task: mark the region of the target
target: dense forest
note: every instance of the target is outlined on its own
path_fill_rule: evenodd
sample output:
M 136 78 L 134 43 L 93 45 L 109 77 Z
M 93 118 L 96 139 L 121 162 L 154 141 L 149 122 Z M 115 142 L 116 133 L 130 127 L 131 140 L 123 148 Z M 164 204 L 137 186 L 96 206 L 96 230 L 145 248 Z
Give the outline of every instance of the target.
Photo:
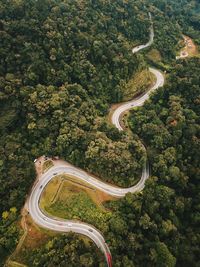
M 199 1 L 186 0 L 178 2 L 163 0 L 142 1 L 136 0 L 118 1 L 90 0 L 45 0 L 41 1 L 29 0 L 1 0 L 0 13 L 0 129 L 1 136 L 0 145 L 0 193 L 2 218 L 0 222 L 0 262 L 2 266 L 18 242 L 19 230 L 16 223 L 22 206 L 35 178 L 34 159 L 42 155 L 56 155 L 100 177 L 104 180 L 123 187 L 130 186 L 138 179 L 146 155 L 139 140 L 142 139 L 146 145 L 152 174 L 142 194 L 134 195 L 129 194 L 122 200 L 105 204 L 115 213 L 104 234 L 110 246 L 115 266 L 199 266 L 199 237 L 198 233 L 199 215 L 198 175 L 199 127 L 199 59 L 189 59 L 175 62 L 176 51 L 182 32 L 194 38 L 195 43 L 200 45 L 199 32 Z M 128 122 L 133 133 L 118 132 L 107 120 L 110 104 L 120 102 L 123 98 L 123 86 L 136 72 L 148 69 L 148 62 L 145 55 L 150 49 L 134 55 L 131 52 L 132 47 L 148 41 L 150 23 L 147 11 L 151 11 L 155 34 L 155 41 L 152 47 L 160 53 L 163 66 L 169 65 L 166 85 L 155 94 L 144 106 L 132 112 Z M 71 266 L 76 266 L 78 260 L 83 261 L 83 266 L 98 266 L 95 251 L 92 245 L 85 246 L 80 239 L 72 236 L 62 236 L 52 240 L 51 247 L 47 246 L 33 252 L 32 258 L 38 259 L 34 266 L 49 266 L 48 251 L 59 246 L 61 255 L 67 239 L 71 244 L 75 258 L 68 258 L 72 261 Z M 47 264 L 39 260 L 42 252 Z
M 156 93 L 152 97 L 144 106 L 132 112 L 129 121 L 131 129 L 141 137 L 147 146 L 148 150 L 148 155 L 151 165 L 152 177 L 147 181 L 146 186 L 142 194 L 135 195 L 129 194 L 122 200 L 115 202 L 109 203 L 109 207 L 115 211 L 116 215 L 116 219 L 110 221 L 110 229 L 108 236 L 114 256 L 116 260 L 116 266 L 199 266 L 200 262 L 199 255 L 199 238 L 200 208 L 199 204 L 200 196 L 199 192 L 200 164 L 200 160 L 198 156 L 198 152 L 200 148 L 199 137 L 199 113 L 200 79 L 199 75 L 200 69 L 200 59 L 194 59 L 192 60 L 179 62 L 174 68 L 167 81 L 166 85 Z M 120 263 L 122 258 L 124 263 Z
M 67 235 L 59 235 L 50 239 L 47 243 L 38 249 L 34 249 L 31 253 L 32 254 L 28 253 L 24 255 L 24 259 L 28 262 L 28 266 L 39 267 L 58 266 L 63 267 L 68 266 L 77 267 L 75 266 L 86 267 L 96 266 L 105 267 L 101 260 L 100 253 L 92 242 L 87 243 L 82 239 L 76 235 L 71 233 Z
M 200 4 L 198 0 L 194 1 L 186 0 L 177 1 L 169 0 L 153 0 L 149 1 L 152 5 L 160 11 L 161 11 L 163 15 L 171 19 L 176 26 L 181 27 L 182 31 L 186 34 L 194 38 L 197 43 L 200 44 L 199 30 L 200 26 Z

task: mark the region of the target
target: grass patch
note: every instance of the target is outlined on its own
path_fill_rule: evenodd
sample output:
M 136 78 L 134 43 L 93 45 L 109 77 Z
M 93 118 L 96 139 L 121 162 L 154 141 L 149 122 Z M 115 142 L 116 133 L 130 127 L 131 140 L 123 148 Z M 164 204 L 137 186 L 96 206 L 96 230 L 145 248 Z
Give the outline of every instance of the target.
M 53 164 L 52 160 L 48 160 L 44 161 L 42 168 L 43 173 L 50 169 L 53 165 Z
M 29 267 L 27 265 L 19 263 L 15 261 L 10 261 L 9 264 L 8 262 L 6 266 L 9 267 Z
M 139 95 L 143 93 L 148 90 L 148 89 L 155 81 L 155 76 L 147 69 L 146 69 L 137 73 L 128 81 L 124 87 L 123 92 L 123 101 L 127 101 L 133 98 L 135 97 L 133 96 Z
M 40 201 L 40 207 L 43 209 L 51 203 L 53 202 L 57 194 L 62 183 L 62 177 L 60 176 L 56 176 L 58 177 L 53 178 L 48 184 L 43 191 L 42 194 Z
M 147 54 L 148 59 L 149 59 L 154 62 L 161 62 L 162 60 L 162 58 L 160 52 L 156 49 L 151 49 Z
M 52 180 L 47 186 L 44 193 L 41 197 L 40 206 L 43 210 L 52 215 L 58 217 L 66 219 L 70 219 L 79 220 L 95 225 L 99 229 L 106 232 L 107 226 L 107 221 L 112 217 L 112 213 L 103 206 L 103 201 L 106 200 L 111 199 L 110 197 L 106 197 L 104 193 L 101 192 L 90 186 L 90 185 L 74 179 L 73 177 L 67 177 L 63 175 L 58 177 L 56 181 Z M 58 185 L 55 188 L 54 186 L 55 182 Z M 48 196 L 50 191 L 51 197 Z

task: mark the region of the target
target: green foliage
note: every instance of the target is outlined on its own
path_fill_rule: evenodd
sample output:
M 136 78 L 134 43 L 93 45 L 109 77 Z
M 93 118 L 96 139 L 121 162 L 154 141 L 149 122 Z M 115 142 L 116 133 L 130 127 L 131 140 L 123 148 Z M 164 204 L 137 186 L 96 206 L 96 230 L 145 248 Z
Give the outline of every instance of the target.
M 166 266 L 170 267 L 174 267 L 176 263 L 176 259 L 175 258 L 169 251 L 167 247 L 164 243 L 159 242 L 155 245 L 155 249 L 152 249 L 151 254 L 152 252 L 152 257 L 155 261 L 156 262 L 156 266 L 164 267 Z
M 118 1 L 114 4 L 101 1 L 56 1 L 52 0 L 38 1 L 29 0 L 9 1 L 2 0 L 0 11 L 0 25 L 1 39 L 0 56 L 1 60 L 0 69 L 0 130 L 1 136 L 0 145 L 1 159 L 0 170 L 0 194 L 1 204 L 0 211 L 2 212 L 15 205 L 19 211 L 35 177 L 33 159 L 44 154 L 51 155 L 57 155 L 75 164 L 92 172 L 96 171 L 94 166 L 90 163 L 92 155 L 90 150 L 92 141 L 100 138 L 105 139 L 106 145 L 103 158 L 104 164 L 99 168 L 97 173 L 101 173 L 101 169 L 105 169 L 103 179 L 111 181 L 116 176 L 115 182 L 125 185 L 133 182 L 141 168 L 140 163 L 141 156 L 139 147 L 134 154 L 131 145 L 123 148 L 124 154 L 128 153 L 130 162 L 131 155 L 134 159 L 127 170 L 129 173 L 126 180 L 122 182 L 124 167 L 124 162 L 118 157 L 118 169 L 116 173 L 111 171 L 114 165 L 115 154 L 119 149 L 114 147 L 120 145 L 124 138 L 114 130 L 110 131 L 110 126 L 106 125 L 106 134 L 101 132 L 105 124 L 104 119 L 100 118 L 98 123 L 97 117 L 103 115 L 107 112 L 109 103 L 121 100 L 123 90 L 118 85 L 127 81 L 139 67 L 139 60 L 137 56 L 132 56 L 131 49 L 133 42 L 142 42 L 148 40 L 149 18 L 140 1 L 123 3 L 122 1 Z M 108 148 L 112 144 L 112 154 L 111 163 L 105 170 Z M 5 239 L 7 227 L 2 234 Z
M 45 244 L 41 247 L 24 253 L 24 263 L 31 267 L 43 267 L 58 266 L 63 267 L 68 266 L 77 267 L 75 266 L 86 267 L 105 266 L 102 262 L 102 255 L 96 251 L 97 249 L 92 242 L 87 242 L 82 239 L 76 235 L 71 233 L 69 234 L 65 234 L 55 237 L 51 239 Z
M 0 51 L 1 62 L 0 69 L 0 116 L 1 120 L 0 127 L 1 135 L 0 148 L 2 159 L 0 182 L 1 182 L 0 196 L 2 200 L 1 210 L 7 209 L 16 203 L 17 207 L 21 206 L 28 191 L 35 175 L 32 161 L 41 154 L 58 155 L 79 166 L 95 172 L 95 166 L 91 165 L 86 157 L 89 153 L 92 140 L 99 139 L 99 128 L 103 128 L 101 123 L 96 124 L 96 116 L 105 114 L 108 108 L 108 104 L 120 100 L 122 93 L 119 83 L 128 80 L 139 67 L 139 59 L 131 54 L 131 42 L 146 42 L 149 25 L 148 15 L 140 1 L 124 3 L 119 0 L 114 4 L 98 1 L 60 1 L 47 0 L 42 2 L 29 0 L 13 1 L 8 2 L 3 0 L 1 4 L 0 15 L 1 46 Z M 118 143 L 112 140 L 122 142 L 121 136 L 116 132 L 110 133 L 108 129 L 104 137 L 106 143 L 113 146 L 113 153 Z M 125 182 L 119 181 L 120 171 L 117 171 L 118 183 L 129 184 L 140 170 L 140 163 L 133 163 L 134 167 L 129 167 L 129 176 Z M 116 174 L 111 174 L 114 158 L 112 164 L 105 170 L 104 179 L 111 180 Z M 133 155 L 130 148 L 124 147 L 124 153 L 129 153 L 133 157 L 140 158 L 139 150 Z M 122 160 L 119 165 L 123 165 Z M 99 168 L 98 173 L 102 170 Z
M 19 229 L 18 228 L 15 221 L 17 218 L 17 210 L 15 207 L 11 207 L 9 211 L 4 211 L 0 219 L 0 266 L 4 266 L 2 264 L 8 255 L 11 254 L 18 242 Z
M 92 224 L 102 231 L 106 231 L 107 229 L 107 222 L 111 216 L 111 212 L 104 210 L 104 208 L 99 206 L 93 202 L 93 200 L 89 197 L 85 191 L 75 192 L 73 195 L 71 191 L 66 190 L 62 191 L 58 194 L 66 195 L 65 199 L 60 199 L 58 195 L 58 200 L 47 207 L 45 207 L 45 210 L 50 214 L 54 216 L 66 219 L 75 219 Z
M 101 0 L 83 1 L 45 0 L 41 1 L 29 0 L 8 1 L 2 0 L 0 10 L 0 29 L 1 39 L 0 56 L 1 60 L 0 69 L 0 186 L 1 211 L 3 215 L 0 227 L 0 248 L 2 264 L 17 242 L 18 231 L 13 221 L 17 219 L 18 212 L 12 219 L 10 214 L 15 212 L 9 208 L 16 206 L 17 210 L 21 208 L 35 176 L 33 159 L 44 154 L 58 155 L 76 165 L 100 176 L 104 180 L 123 186 L 134 184 L 140 174 L 145 155 L 136 135 L 143 139 L 146 145 L 154 177 L 148 181 L 143 193 L 136 196 L 129 194 L 121 201 L 107 204 L 113 211 L 113 217 L 108 223 L 105 233 L 113 254 L 115 266 L 195 266 L 199 265 L 198 257 L 199 251 L 197 226 L 199 222 L 199 189 L 198 185 L 199 165 L 198 155 L 199 149 L 199 60 L 179 61 L 177 65 L 170 67 L 166 66 L 175 56 L 176 46 L 182 32 L 192 37 L 199 45 L 199 1 L 154 0 L 150 1 L 129 0 L 105 1 Z M 109 104 L 121 101 L 123 97 L 123 87 L 135 74 L 147 67 L 144 58 L 145 51 L 132 56 L 131 49 L 134 45 L 148 42 L 150 22 L 147 11 L 151 11 L 155 32 L 155 41 L 152 47 L 162 58 L 162 68 L 170 71 L 168 85 L 164 89 L 160 89 L 144 107 L 139 109 L 131 116 L 130 125 L 136 134 L 119 133 L 115 128 L 107 123 L 104 117 L 108 110 Z M 55 239 L 43 248 L 30 254 L 27 259 L 36 266 L 61 266 L 69 260 L 69 266 L 95 266 L 96 258 L 95 253 L 89 254 L 80 240 L 74 245 L 72 238 Z M 71 242 L 71 247 L 64 243 Z
M 179 64 L 175 66 L 166 85 L 155 94 L 152 97 L 143 107 L 133 112 L 130 120 L 130 124 L 134 132 L 137 132 L 147 145 L 148 153 L 152 168 L 152 173 L 157 176 L 147 182 L 143 194 L 137 197 L 143 207 L 138 216 L 138 210 L 134 210 L 131 216 L 136 220 L 135 225 L 139 224 L 134 232 L 136 236 L 135 238 L 143 241 L 146 245 L 140 245 L 141 252 L 149 256 L 145 257 L 156 266 L 175 266 L 176 260 L 178 265 L 187 266 L 198 266 L 199 262 L 198 257 L 196 252 L 199 251 L 198 217 L 199 209 L 198 201 L 199 197 L 199 166 L 200 164 L 198 155 L 199 147 L 199 109 L 197 105 L 200 93 L 199 80 L 200 63 L 199 59 L 193 59 L 189 61 L 183 61 Z M 132 201 L 122 200 L 121 217 L 124 217 L 123 209 L 127 210 L 127 205 L 129 206 Z M 128 226 L 131 227 L 131 223 L 126 222 Z M 145 261 L 144 258 L 139 265 Z M 146 233 L 147 230 L 152 233 Z
M 195 40 L 199 45 L 200 43 L 199 33 L 200 23 L 199 25 L 200 17 L 200 4 L 198 0 L 193 1 L 189 0 L 175 1 L 171 0 L 165 1 L 167 0 L 152 0 L 151 2 L 165 14 L 165 18 L 169 17 L 173 22 L 174 23 L 172 26 L 171 30 L 174 31 L 174 25 L 176 29 L 177 28 L 177 24 L 181 27 L 183 32 L 188 35 L 195 39 Z

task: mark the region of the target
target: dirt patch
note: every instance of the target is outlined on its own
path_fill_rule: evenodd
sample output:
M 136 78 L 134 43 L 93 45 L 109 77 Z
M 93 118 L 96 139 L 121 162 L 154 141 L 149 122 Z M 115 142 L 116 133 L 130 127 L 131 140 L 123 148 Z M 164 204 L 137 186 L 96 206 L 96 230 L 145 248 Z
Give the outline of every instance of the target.
M 178 59 L 183 58 L 196 56 L 198 55 L 198 51 L 197 47 L 194 42 L 191 38 L 185 35 L 183 35 L 183 39 L 184 40 L 180 41 L 180 45 L 183 46 L 183 47 L 180 52 L 180 54 L 175 58 Z
M 99 190 L 97 190 L 98 198 L 99 198 L 99 202 L 102 203 L 106 201 L 112 200 L 116 200 L 116 198 L 112 197 L 105 193 Z
M 24 241 L 23 247 L 30 249 L 36 248 L 41 245 L 45 243 L 48 239 L 49 236 L 38 227 L 32 220 L 30 216 L 27 216 L 26 220 L 27 230 L 27 235 Z
M 53 232 L 47 231 L 40 228 L 34 223 L 30 216 L 31 215 L 24 215 L 23 219 L 26 221 L 23 224 L 23 228 L 25 228 L 25 235 L 23 239 L 23 235 L 19 243 L 21 242 L 20 248 L 19 245 L 13 254 L 12 258 L 13 259 L 9 261 L 10 266 L 21 266 L 25 263 L 24 260 L 29 252 L 33 249 L 35 249 L 44 244 L 49 238 L 50 237 L 54 236 L 56 234 Z
M 187 36 L 184 36 L 185 48 L 189 55 L 190 56 L 194 56 L 198 54 L 198 51 L 197 46 L 196 46 L 191 38 Z

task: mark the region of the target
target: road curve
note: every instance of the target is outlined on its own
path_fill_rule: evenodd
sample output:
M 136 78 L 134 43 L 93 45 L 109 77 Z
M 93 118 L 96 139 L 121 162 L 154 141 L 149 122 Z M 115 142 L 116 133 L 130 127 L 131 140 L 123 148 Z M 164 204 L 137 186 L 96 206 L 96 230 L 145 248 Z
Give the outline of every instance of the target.
M 154 32 L 152 20 L 150 11 L 148 14 L 149 14 L 149 18 L 151 23 L 150 29 L 150 33 L 149 40 L 146 44 L 140 45 L 133 48 L 132 51 L 133 54 L 139 52 L 139 51 L 144 49 L 152 45 L 153 44 L 154 36 Z
M 60 232 L 73 232 L 84 235 L 92 239 L 97 246 L 104 253 L 108 266 L 111 267 L 111 254 L 109 248 L 104 239 L 101 233 L 94 227 L 85 223 L 80 222 L 71 220 L 58 219 L 46 214 L 42 209 L 41 211 L 39 204 L 42 191 L 52 178 L 58 175 L 63 174 L 67 174 L 72 176 L 77 177 L 83 181 L 88 183 L 102 191 L 106 193 L 115 197 L 123 197 L 129 192 L 133 193 L 141 191 L 144 187 L 145 182 L 149 175 L 149 171 L 148 162 L 146 162 L 143 168 L 142 175 L 140 181 L 136 185 L 129 188 L 120 188 L 103 182 L 99 180 L 85 172 L 69 164 L 61 166 L 55 166 L 49 169 L 34 186 L 28 200 L 28 209 L 31 216 L 34 221 L 40 226 L 44 228 Z M 131 101 L 124 103 L 117 108 L 114 112 L 112 116 L 112 122 L 120 131 L 123 130 L 120 124 L 120 116 L 126 111 L 132 108 L 140 106 L 148 99 L 150 94 L 159 87 L 164 85 L 164 78 L 161 72 L 152 68 L 148 69 L 155 75 L 156 79 L 156 83 L 143 95 Z M 153 25 L 151 23 L 150 34 L 150 39 L 147 44 L 138 46 L 132 50 L 133 54 L 149 46 L 153 43 L 154 33 L 153 29 Z M 150 20 L 152 15 L 149 12 Z
M 154 74 L 156 78 L 156 82 L 146 93 L 139 97 L 125 103 L 124 103 L 117 108 L 112 115 L 112 119 L 111 117 L 112 122 L 116 127 L 118 130 L 122 131 L 123 129 L 121 125 L 120 124 L 120 117 L 124 112 L 129 110 L 132 108 L 142 106 L 144 103 L 149 97 L 151 93 L 159 87 L 162 87 L 164 84 L 164 78 L 163 74 L 159 71 L 155 69 L 151 68 L 149 68 L 149 71 Z

